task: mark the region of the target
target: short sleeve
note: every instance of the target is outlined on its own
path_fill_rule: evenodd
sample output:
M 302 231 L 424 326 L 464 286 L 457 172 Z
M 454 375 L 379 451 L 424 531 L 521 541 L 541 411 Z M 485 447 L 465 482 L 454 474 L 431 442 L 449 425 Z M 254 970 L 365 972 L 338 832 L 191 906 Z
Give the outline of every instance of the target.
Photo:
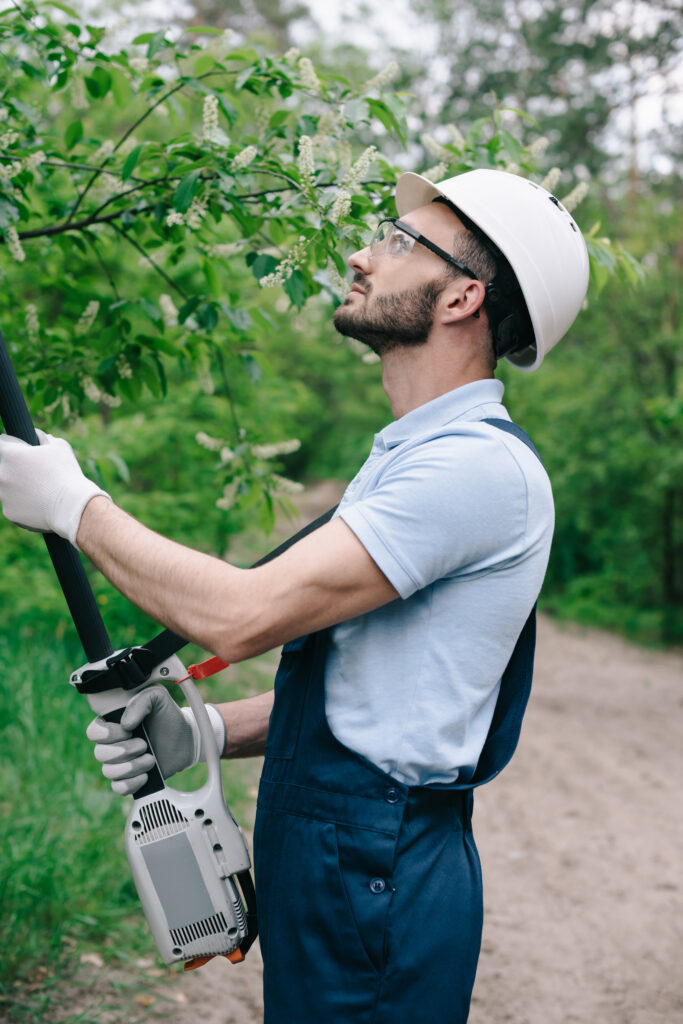
M 452 434 L 428 440 L 409 448 L 390 461 L 370 494 L 343 506 L 338 512 L 403 599 L 439 579 L 484 572 L 519 556 L 524 549 L 528 509 L 527 487 L 523 471 L 504 443 L 497 438 L 473 434 Z

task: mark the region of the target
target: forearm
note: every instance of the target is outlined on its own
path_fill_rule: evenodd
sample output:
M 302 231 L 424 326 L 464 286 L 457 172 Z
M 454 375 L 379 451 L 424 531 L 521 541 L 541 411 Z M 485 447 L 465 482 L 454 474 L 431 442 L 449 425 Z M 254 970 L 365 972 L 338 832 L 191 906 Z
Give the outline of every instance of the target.
M 216 558 L 183 546 L 148 529 L 106 498 L 96 497 L 88 503 L 82 517 L 77 537 L 78 546 L 117 588 L 150 616 L 194 643 L 233 662 L 259 652 L 241 651 L 237 644 L 226 647 L 226 639 L 232 631 L 236 636 L 245 631 L 244 602 L 245 578 L 250 574 Z
M 226 742 L 223 757 L 228 759 L 262 755 L 264 752 L 270 716 L 273 704 L 273 690 L 256 696 L 216 705 L 224 720 L 226 728 Z

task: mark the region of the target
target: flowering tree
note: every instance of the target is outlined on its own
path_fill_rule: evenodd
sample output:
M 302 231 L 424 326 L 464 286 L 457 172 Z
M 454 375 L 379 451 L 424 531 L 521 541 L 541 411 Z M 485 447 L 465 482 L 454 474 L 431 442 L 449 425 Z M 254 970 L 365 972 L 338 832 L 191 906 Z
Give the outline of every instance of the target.
M 40 4 L 19 3 L 0 14 L 0 31 L 7 66 L 0 103 L 0 264 L 3 281 L 0 316 L 35 416 L 44 425 L 68 423 L 97 406 L 103 415 L 121 404 L 136 405 L 145 389 L 160 398 L 166 393 L 168 372 L 191 379 L 229 407 L 230 438 L 196 437 L 200 445 L 217 453 L 223 473 L 222 508 L 257 501 L 265 526 L 272 516 L 272 494 L 286 486 L 269 461 L 290 452 L 297 442 L 276 439 L 242 420 L 274 330 L 273 307 L 284 299 L 295 311 L 311 300 L 338 303 L 344 291 L 345 256 L 365 241 L 378 215 L 393 208 L 393 188 L 399 169 L 388 156 L 400 144 L 419 151 L 405 121 L 408 96 L 385 91 L 397 69 L 392 65 L 358 87 L 337 73 L 323 74 L 295 50 L 277 56 L 237 45 L 233 33 L 193 26 L 174 42 L 164 30 L 146 34 L 121 47 L 63 3 Z M 482 165 L 535 173 L 545 142 L 536 138 L 527 147 L 505 127 L 501 110 L 462 133 L 453 125 L 443 145 L 422 132 L 422 146 L 437 164 L 424 172 L 435 179 Z M 628 257 L 596 238 L 591 245 L 596 267 L 634 272 Z M 576 203 L 581 197 L 576 191 L 564 203 Z

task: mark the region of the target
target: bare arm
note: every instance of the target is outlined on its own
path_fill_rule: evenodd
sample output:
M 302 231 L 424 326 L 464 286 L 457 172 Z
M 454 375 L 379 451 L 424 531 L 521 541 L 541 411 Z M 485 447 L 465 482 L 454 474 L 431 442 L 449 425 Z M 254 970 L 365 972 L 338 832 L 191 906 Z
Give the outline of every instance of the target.
M 226 728 L 226 744 L 222 756 L 226 758 L 238 758 L 262 755 L 264 753 L 269 721 L 273 703 L 273 690 L 251 697 L 216 705 L 224 720 Z
M 117 588 L 151 616 L 188 639 L 232 663 L 247 659 L 299 636 L 366 613 L 399 596 L 350 529 L 339 519 L 329 522 L 262 567 L 245 570 L 176 543 L 146 528 L 103 496 L 97 496 L 87 503 L 77 535 L 78 545 Z

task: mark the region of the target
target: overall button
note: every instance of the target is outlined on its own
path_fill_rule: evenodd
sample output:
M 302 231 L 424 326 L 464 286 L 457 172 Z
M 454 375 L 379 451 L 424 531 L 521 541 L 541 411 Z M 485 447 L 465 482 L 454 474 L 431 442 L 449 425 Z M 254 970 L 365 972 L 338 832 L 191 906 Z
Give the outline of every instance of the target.
M 399 790 L 393 787 L 391 787 L 386 790 L 384 794 L 384 798 L 387 803 L 393 804 L 399 802 L 401 798 L 401 794 Z
M 370 883 L 370 890 L 375 894 L 379 894 L 383 892 L 386 888 L 386 883 L 384 879 L 380 878 L 373 878 Z

